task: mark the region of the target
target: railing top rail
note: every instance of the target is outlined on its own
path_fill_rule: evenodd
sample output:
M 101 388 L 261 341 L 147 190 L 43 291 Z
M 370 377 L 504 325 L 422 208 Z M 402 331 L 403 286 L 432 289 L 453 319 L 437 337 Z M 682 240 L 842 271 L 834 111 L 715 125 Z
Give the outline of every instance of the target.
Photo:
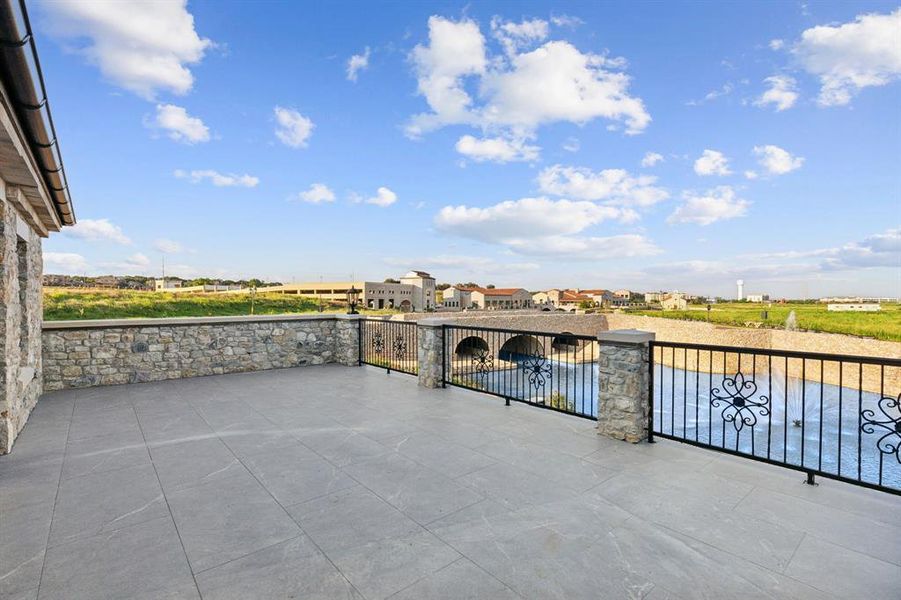
M 416 325 L 417 321 L 398 320 L 394 320 L 387 317 L 383 318 L 375 317 L 365 317 L 359 320 L 362 322 L 385 323 L 408 325 Z
M 847 355 L 760 348 L 673 342 L 655 340 L 650 343 L 651 347 L 663 347 L 720 352 L 748 354 L 789 358 L 820 360 L 831 362 L 842 362 L 868 364 L 897 367 L 901 367 L 901 358 L 878 357 L 870 356 Z
M 568 332 L 550 332 L 533 330 L 515 329 L 487 327 L 466 325 L 446 324 L 445 328 L 458 330 L 479 331 L 516 334 L 519 335 L 539 335 L 553 337 L 564 337 L 590 341 L 598 341 L 596 336 L 580 334 L 576 334 Z

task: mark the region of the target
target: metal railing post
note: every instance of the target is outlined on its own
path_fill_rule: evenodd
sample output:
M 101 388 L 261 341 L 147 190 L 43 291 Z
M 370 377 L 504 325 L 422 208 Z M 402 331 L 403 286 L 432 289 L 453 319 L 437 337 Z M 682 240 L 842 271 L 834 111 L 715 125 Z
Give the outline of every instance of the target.
M 364 325 L 363 324 L 365 319 L 358 319 L 358 366 L 363 366 L 363 337 L 364 333 L 363 329 Z
M 448 332 L 447 325 L 443 323 L 442 328 L 442 388 L 446 388 L 447 378 L 446 379 L 447 369 L 447 356 L 448 336 Z

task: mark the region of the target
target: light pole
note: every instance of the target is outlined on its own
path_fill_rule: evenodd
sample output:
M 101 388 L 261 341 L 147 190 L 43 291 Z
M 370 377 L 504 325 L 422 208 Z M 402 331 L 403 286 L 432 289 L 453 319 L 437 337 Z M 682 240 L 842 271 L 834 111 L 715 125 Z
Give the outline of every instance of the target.
M 356 288 L 352 285 L 350 289 L 347 292 L 347 296 L 348 314 L 358 314 L 358 311 L 356 309 L 360 294 L 360 290 Z

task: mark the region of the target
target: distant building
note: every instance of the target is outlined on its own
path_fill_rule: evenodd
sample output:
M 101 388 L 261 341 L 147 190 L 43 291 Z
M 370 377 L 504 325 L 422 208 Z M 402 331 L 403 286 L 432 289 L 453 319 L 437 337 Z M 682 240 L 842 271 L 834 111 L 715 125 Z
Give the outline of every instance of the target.
M 661 307 L 665 310 L 686 310 L 688 303 L 684 295 L 677 292 L 670 294 L 665 294 L 659 301 Z
M 876 303 L 832 303 L 827 305 L 827 311 L 834 312 L 842 312 L 846 311 L 855 312 L 876 312 L 881 311 L 881 305 Z
M 320 300 L 324 303 L 346 303 L 348 291 L 352 288 L 360 290 L 360 299 L 362 306 L 372 309 L 396 309 L 406 312 L 435 310 L 436 306 L 436 288 L 435 279 L 428 273 L 421 271 L 411 271 L 399 279 L 402 283 L 391 283 L 360 281 L 295 283 L 266 287 L 265 292 L 308 297 Z
M 612 293 L 616 299 L 627 300 L 631 299 L 632 294 L 630 290 L 624 289 L 616 290 Z
M 746 301 L 752 303 L 759 303 L 766 302 L 770 300 L 770 296 L 767 294 L 747 294 L 745 298 Z
M 604 289 L 555 289 L 532 293 L 533 305 L 544 309 L 556 309 L 571 310 L 585 306 L 586 304 L 594 307 L 609 306 L 613 304 L 618 300 L 614 295 L 614 293 Z
M 833 297 L 821 298 L 817 301 L 821 303 L 895 303 L 899 302 L 899 298 L 887 297 L 865 297 L 860 296 L 856 297 Z
M 233 284 L 201 284 L 203 285 L 187 286 L 182 286 L 156 291 L 165 291 L 171 293 L 185 294 L 196 293 L 216 293 L 234 291 L 239 291 L 244 289 L 241 285 Z
M 159 278 L 154 280 L 154 291 L 170 291 L 174 289 L 182 287 L 182 281 L 178 279 L 170 278 Z
M 492 288 L 453 286 L 444 291 L 444 307 L 456 310 L 472 309 L 489 310 L 511 310 L 533 308 L 533 302 L 532 295 L 526 290 L 522 288 Z

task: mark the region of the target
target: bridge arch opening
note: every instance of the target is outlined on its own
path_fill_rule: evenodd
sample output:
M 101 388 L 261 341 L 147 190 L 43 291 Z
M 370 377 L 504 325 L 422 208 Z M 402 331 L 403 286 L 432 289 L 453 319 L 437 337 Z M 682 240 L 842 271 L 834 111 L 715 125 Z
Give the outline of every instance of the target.
M 576 337 L 573 333 L 564 331 L 554 337 L 551 344 L 552 350 L 559 353 L 574 352 L 578 350 L 582 345 L 582 340 Z
M 505 342 L 498 353 L 499 358 L 503 360 L 510 360 L 515 361 L 530 356 L 541 355 L 545 355 L 544 345 L 541 340 L 534 336 L 525 334 L 519 334 L 512 337 Z
M 483 338 L 476 336 L 469 336 L 464 338 L 457 344 L 454 352 L 455 356 L 461 357 L 468 356 L 472 356 L 480 352 L 485 352 L 489 351 L 489 345 Z

